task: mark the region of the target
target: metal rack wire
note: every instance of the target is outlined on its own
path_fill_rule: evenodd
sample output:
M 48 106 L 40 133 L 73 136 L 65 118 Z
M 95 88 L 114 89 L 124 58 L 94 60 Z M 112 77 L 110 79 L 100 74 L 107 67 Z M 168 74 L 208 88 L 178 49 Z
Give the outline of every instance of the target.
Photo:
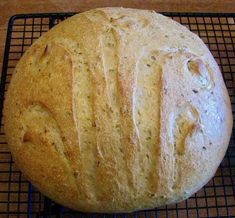
M 0 217 L 147 217 L 194 217 L 235 217 L 235 134 L 234 129 L 227 153 L 214 178 L 203 188 L 197 193 L 189 199 L 181 203 L 152 210 L 138 212 L 131 214 L 114 214 L 110 215 L 104 214 L 84 214 L 67 209 L 53 202 L 49 199 L 43 196 L 28 182 L 24 178 L 15 165 L 6 143 L 4 131 L 4 120 L 1 115 L 0 140 Z M 166 15 L 188 27 L 192 31 L 199 35 L 208 46 L 216 59 L 222 71 L 225 82 L 231 99 L 233 114 L 233 121 L 235 116 L 235 30 L 235 14 L 213 14 L 191 13 L 163 13 Z M 72 15 L 72 13 L 38 14 L 14 15 L 9 21 L 1 80 L 0 93 L 0 112 L 2 116 L 4 94 L 7 89 L 10 79 L 16 64 L 26 49 L 39 37 L 45 32 L 61 21 Z

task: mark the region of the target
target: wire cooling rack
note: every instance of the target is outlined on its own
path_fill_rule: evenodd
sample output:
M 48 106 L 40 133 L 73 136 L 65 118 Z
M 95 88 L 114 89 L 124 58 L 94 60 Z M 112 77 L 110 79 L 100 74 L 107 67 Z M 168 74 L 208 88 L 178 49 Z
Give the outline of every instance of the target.
M 4 120 L 1 116 L 0 139 L 0 217 L 135 217 L 150 217 L 168 218 L 181 217 L 235 217 L 235 135 L 234 128 L 228 150 L 225 157 L 213 179 L 203 188 L 189 199 L 178 204 L 159 208 L 153 210 L 137 212 L 132 214 L 114 214 L 110 215 L 104 214 L 85 214 L 73 211 L 63 207 L 55 203 L 38 192 L 29 182 L 25 180 L 21 173 L 14 164 L 5 139 L 4 126 Z M 235 14 L 212 14 L 190 13 L 164 13 L 164 14 L 181 23 L 200 36 L 207 45 L 213 54 L 222 71 L 225 82 L 231 99 L 233 114 L 233 121 L 235 116 L 235 98 L 234 94 L 235 76 Z M 26 49 L 39 37 L 55 25 L 73 14 L 70 13 L 56 14 L 37 14 L 15 15 L 9 21 L 3 65 L 0 90 L 0 112 L 2 116 L 4 96 L 16 64 Z

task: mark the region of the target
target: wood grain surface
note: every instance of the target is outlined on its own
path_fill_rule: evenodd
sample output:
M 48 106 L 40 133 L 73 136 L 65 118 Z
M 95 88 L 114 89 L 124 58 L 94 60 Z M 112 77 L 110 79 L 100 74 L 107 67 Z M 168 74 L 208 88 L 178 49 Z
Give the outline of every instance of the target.
M 0 0 L 0 69 L 2 69 L 3 55 L 6 35 L 7 25 L 9 19 L 12 15 L 22 13 L 32 13 L 55 12 L 73 12 L 84 11 L 92 8 L 110 6 L 119 6 L 135 8 L 139 8 L 150 9 L 155 10 L 161 12 L 169 11 L 180 12 L 235 12 L 235 1 L 233 0 L 192 0 L 128 0 L 130 1 L 124 0 L 71 0 Z

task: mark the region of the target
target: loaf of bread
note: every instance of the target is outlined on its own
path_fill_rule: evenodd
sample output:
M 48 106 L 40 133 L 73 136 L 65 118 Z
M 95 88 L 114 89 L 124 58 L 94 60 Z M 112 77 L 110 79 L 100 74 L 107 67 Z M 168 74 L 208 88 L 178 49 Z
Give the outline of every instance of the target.
M 126 212 L 155 207 L 178 202 L 189 197 L 200 189 L 212 178 L 224 156 L 229 142 L 232 126 L 232 118 L 230 100 L 219 68 L 208 49 L 200 38 L 178 23 L 153 11 L 118 8 L 101 8 L 78 14 L 64 21 L 47 32 L 28 49 L 18 63 L 11 81 L 5 101 L 4 116 L 6 137 L 14 159 L 26 178 L 44 194 L 59 203 L 75 210 L 93 212 Z

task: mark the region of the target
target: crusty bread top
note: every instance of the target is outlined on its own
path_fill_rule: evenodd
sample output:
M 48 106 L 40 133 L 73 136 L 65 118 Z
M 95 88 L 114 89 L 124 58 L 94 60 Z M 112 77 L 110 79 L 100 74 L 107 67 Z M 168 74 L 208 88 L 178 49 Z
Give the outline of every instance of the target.
M 52 29 L 35 42 L 31 48 L 27 50 L 15 69 L 6 98 L 4 110 L 6 136 L 14 158 L 25 176 L 41 191 L 46 195 L 60 203 L 77 210 L 102 212 L 129 211 L 154 207 L 179 201 L 188 197 L 197 191 L 213 176 L 227 149 L 232 127 L 231 107 L 227 91 L 218 66 L 204 43 L 194 34 L 181 25 L 153 11 L 118 8 L 101 8 L 81 13 L 66 20 Z

